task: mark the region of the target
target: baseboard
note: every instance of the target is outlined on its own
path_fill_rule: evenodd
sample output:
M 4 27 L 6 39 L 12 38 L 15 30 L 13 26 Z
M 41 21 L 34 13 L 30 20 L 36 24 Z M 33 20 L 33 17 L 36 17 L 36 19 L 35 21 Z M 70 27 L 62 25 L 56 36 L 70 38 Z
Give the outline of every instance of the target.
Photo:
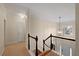
M 25 42 L 23 41 L 19 41 L 17 42 L 15 41 L 13 42 L 8 43 L 4 46 L 7 46 L 15 44 Z
M 4 47 L 2 51 L 1 50 L 1 55 L 0 56 L 3 56 L 4 51 Z

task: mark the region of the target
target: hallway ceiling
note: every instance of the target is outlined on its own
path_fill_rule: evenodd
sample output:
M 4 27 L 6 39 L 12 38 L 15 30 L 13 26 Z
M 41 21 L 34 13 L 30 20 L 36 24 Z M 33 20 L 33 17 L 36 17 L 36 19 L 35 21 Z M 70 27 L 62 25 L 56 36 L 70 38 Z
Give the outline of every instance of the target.
M 17 3 L 15 4 L 8 4 L 11 5 L 15 5 L 20 6 L 24 8 L 29 8 L 29 9 L 31 13 L 32 14 L 36 16 L 38 18 L 44 20 L 57 21 L 58 21 L 58 17 L 61 16 L 62 18 L 61 17 L 62 21 L 68 21 L 75 20 L 75 4 L 71 3 L 67 4 L 69 3 L 61 3 L 63 4 L 57 3 Z

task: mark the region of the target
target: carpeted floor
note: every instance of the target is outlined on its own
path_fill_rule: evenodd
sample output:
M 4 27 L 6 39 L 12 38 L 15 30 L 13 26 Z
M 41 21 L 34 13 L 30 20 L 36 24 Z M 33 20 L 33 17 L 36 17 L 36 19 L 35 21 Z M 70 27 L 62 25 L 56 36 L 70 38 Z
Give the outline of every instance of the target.
M 3 56 L 30 56 L 30 55 L 27 49 L 26 50 L 26 46 L 24 42 L 20 42 L 22 43 L 18 43 L 12 44 L 7 46 L 4 51 Z

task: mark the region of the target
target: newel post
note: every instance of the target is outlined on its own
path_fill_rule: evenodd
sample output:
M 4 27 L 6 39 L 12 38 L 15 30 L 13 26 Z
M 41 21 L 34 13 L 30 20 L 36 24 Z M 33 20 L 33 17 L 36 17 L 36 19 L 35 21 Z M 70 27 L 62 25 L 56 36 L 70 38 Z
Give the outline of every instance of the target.
M 45 41 L 44 39 L 43 42 L 43 51 L 45 51 L 45 45 L 44 47 Z
M 38 36 L 36 36 L 36 56 L 38 56 Z
M 28 48 L 30 51 L 30 34 L 28 32 Z
M 50 49 L 51 51 L 53 47 L 52 44 L 52 34 L 50 34 Z

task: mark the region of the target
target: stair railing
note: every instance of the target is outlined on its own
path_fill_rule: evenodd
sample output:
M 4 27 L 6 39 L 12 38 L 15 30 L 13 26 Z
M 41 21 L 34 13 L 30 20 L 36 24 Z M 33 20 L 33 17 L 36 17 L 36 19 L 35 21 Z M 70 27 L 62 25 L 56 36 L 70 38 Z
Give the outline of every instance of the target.
M 36 50 L 35 55 L 38 56 L 38 36 L 34 37 L 29 34 L 28 35 L 28 48 L 30 51 L 30 38 L 33 38 L 36 42 Z
M 67 40 L 72 41 L 76 41 L 76 40 L 68 38 L 61 37 L 52 35 L 51 33 L 50 36 L 49 36 L 44 40 L 43 41 L 43 51 L 45 51 L 45 46 L 46 46 L 51 49 L 50 50 L 52 50 L 52 49 L 55 50 L 55 46 L 52 42 L 52 38 L 57 38 Z M 50 47 L 45 43 L 50 37 Z
M 43 51 L 45 51 L 45 46 L 46 46 L 51 49 L 50 50 L 52 50 L 52 49 L 55 50 L 55 46 L 52 42 L 52 34 L 49 35 L 51 36 L 49 36 L 44 40 L 43 41 Z M 50 40 L 50 47 L 45 43 L 49 38 Z

